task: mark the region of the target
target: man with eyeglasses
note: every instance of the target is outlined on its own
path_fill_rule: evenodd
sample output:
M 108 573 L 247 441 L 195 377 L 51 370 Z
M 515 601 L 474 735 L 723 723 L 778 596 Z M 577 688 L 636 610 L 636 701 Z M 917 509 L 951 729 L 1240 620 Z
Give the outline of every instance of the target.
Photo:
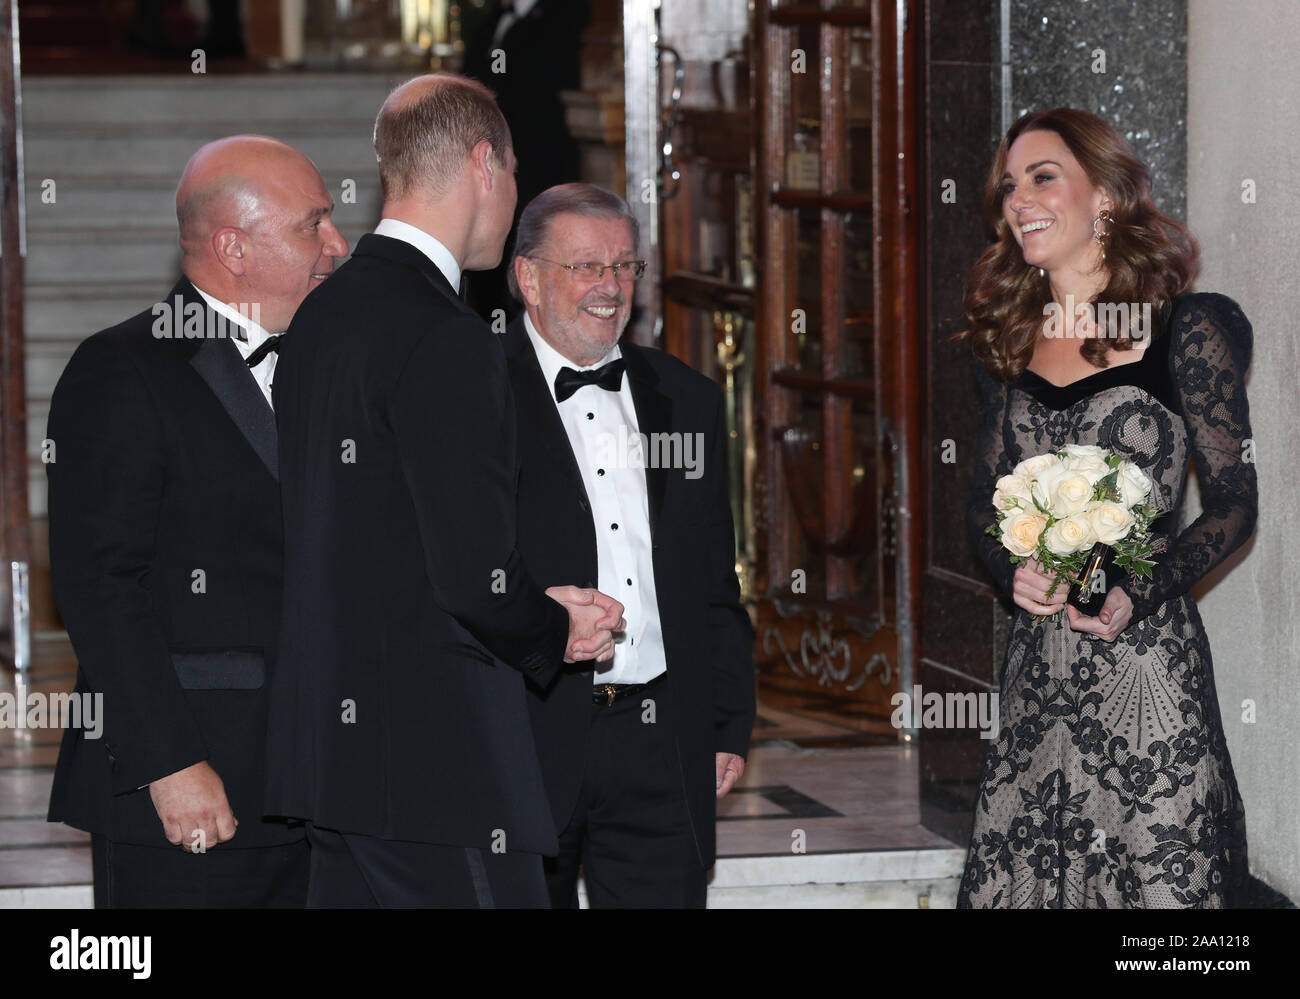
M 530 688 L 529 709 L 560 844 L 559 856 L 544 863 L 553 908 L 576 908 L 580 866 L 592 907 L 703 907 L 715 849 L 715 804 L 742 775 L 754 716 L 753 629 L 739 597 L 727 479 L 723 395 L 715 382 L 661 351 L 620 343 L 644 261 L 636 259 L 637 223 L 623 199 L 589 184 L 566 184 L 543 191 L 521 214 L 508 282 L 526 309 L 506 330 L 505 343 L 518 429 L 518 548 L 540 586 L 564 579 L 600 589 L 624 603 L 628 624 L 607 664 L 575 663 L 544 691 Z

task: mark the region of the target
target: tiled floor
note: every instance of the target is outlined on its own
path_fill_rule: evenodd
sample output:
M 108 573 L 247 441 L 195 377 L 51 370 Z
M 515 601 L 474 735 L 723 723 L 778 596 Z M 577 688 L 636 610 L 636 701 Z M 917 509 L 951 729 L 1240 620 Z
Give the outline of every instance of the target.
M 719 805 L 718 845 L 720 858 L 858 853 L 878 851 L 952 849 L 955 845 L 923 828 L 919 822 L 916 749 L 903 746 L 858 745 L 852 731 L 761 706 L 750 758 L 740 786 Z M 59 730 L 0 729 L 0 890 L 90 884 L 90 853 L 86 834 L 44 820 L 60 734 Z M 47 693 L 72 689 L 75 666 L 66 641 L 48 640 L 35 642 L 29 690 Z M 14 673 L 0 672 L 0 692 L 15 693 Z
M 0 888 L 89 884 L 91 868 L 89 835 L 60 824 L 50 824 L 45 819 L 53 773 L 62 731 L 57 729 L 0 728 Z M 24 684 L 9 668 L 0 672 L 0 693 L 14 694 L 18 703 L 25 703 L 28 692 L 54 693 L 72 690 L 75 679 L 75 662 L 65 639 L 33 641 L 31 674 Z
M 870 745 L 841 748 L 805 748 L 822 741 L 853 740 L 851 731 L 760 706 L 753 747 L 742 781 L 733 792 L 719 803 L 718 850 L 720 856 L 788 855 L 793 851 L 816 853 L 953 847 L 952 842 L 922 827 L 919 818 L 917 755 L 915 747 Z

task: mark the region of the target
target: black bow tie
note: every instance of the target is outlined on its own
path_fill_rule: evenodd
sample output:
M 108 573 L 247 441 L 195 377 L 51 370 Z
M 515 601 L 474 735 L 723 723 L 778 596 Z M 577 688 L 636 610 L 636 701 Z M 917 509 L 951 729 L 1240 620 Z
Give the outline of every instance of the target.
M 274 334 L 268 336 L 264 342 L 247 357 L 246 362 L 250 369 L 260 364 L 267 354 L 274 351 L 278 353 L 281 334 Z
M 568 367 L 561 368 L 555 379 L 555 391 L 557 402 L 562 402 L 571 396 L 582 386 L 594 384 L 605 390 L 615 392 L 620 391 L 624 370 L 624 362 L 622 358 L 618 358 L 598 368 L 580 372 Z

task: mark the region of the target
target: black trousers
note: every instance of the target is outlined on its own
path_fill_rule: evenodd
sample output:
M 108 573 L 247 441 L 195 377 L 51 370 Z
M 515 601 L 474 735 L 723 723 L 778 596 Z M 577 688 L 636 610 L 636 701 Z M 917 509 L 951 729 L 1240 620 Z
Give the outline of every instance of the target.
M 498 854 L 469 847 L 389 840 L 335 831 L 308 824 L 308 835 L 311 846 L 311 871 L 307 908 L 549 908 L 541 860 L 539 855 L 515 852 Z
M 306 839 L 283 846 L 242 848 L 220 845 L 198 854 L 177 847 L 153 847 L 113 842 L 97 833 L 92 836 L 92 859 L 95 908 L 301 908 L 306 904 L 309 868 L 309 850 Z
M 577 877 L 581 867 L 591 908 L 703 908 L 706 902 L 706 872 L 701 864 L 686 803 L 682 772 L 672 732 L 671 701 L 666 675 L 650 689 L 609 705 L 593 703 L 584 775 L 574 815 L 560 837 L 559 856 L 545 859 L 547 884 L 553 908 L 577 908 Z

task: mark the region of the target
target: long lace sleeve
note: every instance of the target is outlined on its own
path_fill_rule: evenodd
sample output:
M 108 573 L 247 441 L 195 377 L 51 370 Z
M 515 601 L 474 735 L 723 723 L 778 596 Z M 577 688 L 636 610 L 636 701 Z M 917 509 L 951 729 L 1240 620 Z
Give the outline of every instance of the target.
M 1235 302 L 1218 294 L 1197 294 L 1179 300 L 1170 323 L 1170 372 L 1183 407 L 1189 449 L 1196 466 L 1203 512 L 1169 546 L 1168 551 L 1154 556 L 1156 564 L 1149 579 L 1121 577 L 1120 583 L 1134 603 L 1133 623 L 1147 616 L 1165 601 L 1181 595 L 1246 541 L 1257 520 L 1257 479 L 1253 451 L 1246 443 L 1252 440 L 1245 380 L 1253 345 L 1252 327 Z
M 992 499 L 997 479 L 1012 470 L 1013 465 L 1007 453 L 1004 436 L 1004 421 L 1008 395 L 1007 386 L 993 379 L 981 362 L 974 361 L 973 365 L 979 386 L 979 425 L 971 486 L 966 505 L 966 523 L 969 540 L 1000 592 L 1010 599 L 1015 568 L 1010 561 L 1010 555 L 997 539 L 986 533 L 986 528 L 995 519 Z

